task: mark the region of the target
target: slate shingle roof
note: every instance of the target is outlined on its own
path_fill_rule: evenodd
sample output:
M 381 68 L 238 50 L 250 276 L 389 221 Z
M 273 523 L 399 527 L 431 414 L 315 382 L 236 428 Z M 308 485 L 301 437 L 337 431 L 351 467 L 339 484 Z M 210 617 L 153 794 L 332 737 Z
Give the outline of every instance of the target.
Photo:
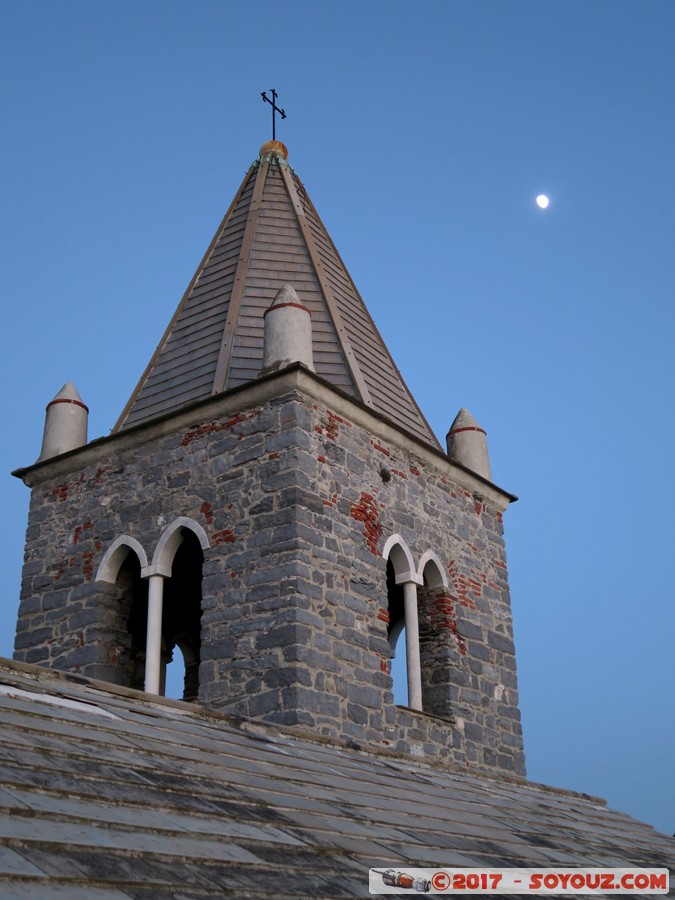
M 263 315 L 284 283 L 291 283 L 312 316 L 314 365 L 319 375 L 434 447 L 439 444 L 406 386 L 303 185 L 284 158 L 285 148 L 276 142 L 268 142 L 248 172 L 157 349 L 114 430 L 119 430 L 229 389 L 258 377 L 263 361 Z
M 239 722 L 208 710 L 1 659 L 0 664 L 0 898 L 90 900 L 188 900 L 217 897 L 368 897 L 369 866 L 654 866 L 675 868 L 675 841 L 593 799 L 532 784 L 511 782 L 444 770 L 417 760 L 374 754 L 309 740 L 268 726 Z

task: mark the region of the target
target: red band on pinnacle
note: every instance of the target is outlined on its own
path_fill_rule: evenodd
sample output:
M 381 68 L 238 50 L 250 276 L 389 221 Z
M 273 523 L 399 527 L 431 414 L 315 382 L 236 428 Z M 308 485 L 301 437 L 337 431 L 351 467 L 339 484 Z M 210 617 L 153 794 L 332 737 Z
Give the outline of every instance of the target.
M 88 414 L 89 408 L 85 404 L 80 401 L 74 399 L 62 398 L 55 398 L 47 404 L 46 409 L 55 404 L 60 403 L 67 403 L 76 405 L 84 409 Z
M 462 432 L 469 431 L 476 431 L 487 435 L 487 432 L 483 429 L 479 427 L 473 426 L 465 426 L 467 427 L 458 428 L 450 431 L 449 434 L 451 435 Z
M 311 315 L 310 310 L 302 304 L 291 302 L 276 304 L 270 307 L 263 313 L 265 317 L 268 313 L 284 307 L 294 307 L 298 308 Z

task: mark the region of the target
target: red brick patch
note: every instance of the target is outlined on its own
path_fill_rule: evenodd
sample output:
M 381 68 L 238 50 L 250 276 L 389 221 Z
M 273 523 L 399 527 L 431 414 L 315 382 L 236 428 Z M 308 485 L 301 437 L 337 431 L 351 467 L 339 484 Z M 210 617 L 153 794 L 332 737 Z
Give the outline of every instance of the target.
M 482 593 L 482 584 L 477 580 L 457 571 L 456 564 L 454 561 L 449 564 L 448 569 L 449 574 L 452 581 L 456 598 L 463 607 L 476 610 L 475 598 L 480 597 Z
M 93 526 L 93 522 L 87 522 L 82 525 L 75 528 L 73 538 L 73 544 L 77 544 L 79 541 L 81 533 L 85 530 L 91 529 Z
M 213 523 L 214 517 L 212 511 L 212 506 L 210 502 L 204 501 L 201 505 L 200 510 L 208 526 Z
M 382 526 L 379 522 L 379 509 L 377 504 L 372 495 L 361 491 L 359 502 L 351 504 L 350 516 L 358 521 L 363 522 L 363 531 L 368 548 L 373 554 L 377 554 L 377 547 L 378 541 L 383 531 Z
M 325 434 L 328 439 L 334 443 L 338 440 L 339 436 L 340 426 L 345 425 L 351 428 L 351 423 L 341 417 L 330 410 L 326 410 L 320 420 L 320 424 L 316 426 L 314 430 L 320 434 Z
M 73 567 L 75 564 L 75 556 L 70 556 L 69 558 L 60 560 L 55 564 L 56 570 L 54 577 L 54 581 L 59 581 L 65 574 L 67 569 Z
M 245 415 L 239 412 L 224 422 L 214 422 L 186 432 L 181 442 L 182 446 L 187 446 L 194 440 L 205 435 L 230 429 L 241 423 L 256 417 L 259 415 L 258 410 Z M 243 439 L 243 435 L 239 434 L 239 439 Z
M 456 598 L 449 594 L 443 591 L 439 591 L 434 598 L 433 607 L 431 615 L 431 624 L 438 630 L 446 630 L 451 632 L 455 638 L 461 656 L 467 656 L 467 650 L 465 642 L 459 631 L 455 606 Z

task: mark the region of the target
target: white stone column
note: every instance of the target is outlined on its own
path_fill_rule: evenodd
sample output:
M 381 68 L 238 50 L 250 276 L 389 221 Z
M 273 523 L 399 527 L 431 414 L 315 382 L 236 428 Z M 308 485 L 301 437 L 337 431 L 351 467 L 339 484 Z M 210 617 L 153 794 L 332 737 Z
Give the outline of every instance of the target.
M 164 577 L 159 574 L 151 574 L 149 578 L 147 631 L 145 677 L 145 692 L 155 694 L 160 694 L 161 682 L 161 653 L 163 598 L 163 587 Z
M 421 663 L 420 658 L 417 595 L 417 585 L 411 581 L 403 583 L 405 628 L 406 636 L 406 651 L 408 694 L 408 706 L 413 709 L 422 711 Z

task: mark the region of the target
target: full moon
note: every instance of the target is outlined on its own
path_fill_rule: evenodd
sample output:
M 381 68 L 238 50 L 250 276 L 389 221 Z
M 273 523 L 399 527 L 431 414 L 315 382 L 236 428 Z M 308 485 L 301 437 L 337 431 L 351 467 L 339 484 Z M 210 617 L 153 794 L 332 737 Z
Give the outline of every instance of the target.
M 546 209 L 549 204 L 549 200 L 548 196 L 541 194 L 536 197 L 536 202 L 538 206 L 542 209 Z

